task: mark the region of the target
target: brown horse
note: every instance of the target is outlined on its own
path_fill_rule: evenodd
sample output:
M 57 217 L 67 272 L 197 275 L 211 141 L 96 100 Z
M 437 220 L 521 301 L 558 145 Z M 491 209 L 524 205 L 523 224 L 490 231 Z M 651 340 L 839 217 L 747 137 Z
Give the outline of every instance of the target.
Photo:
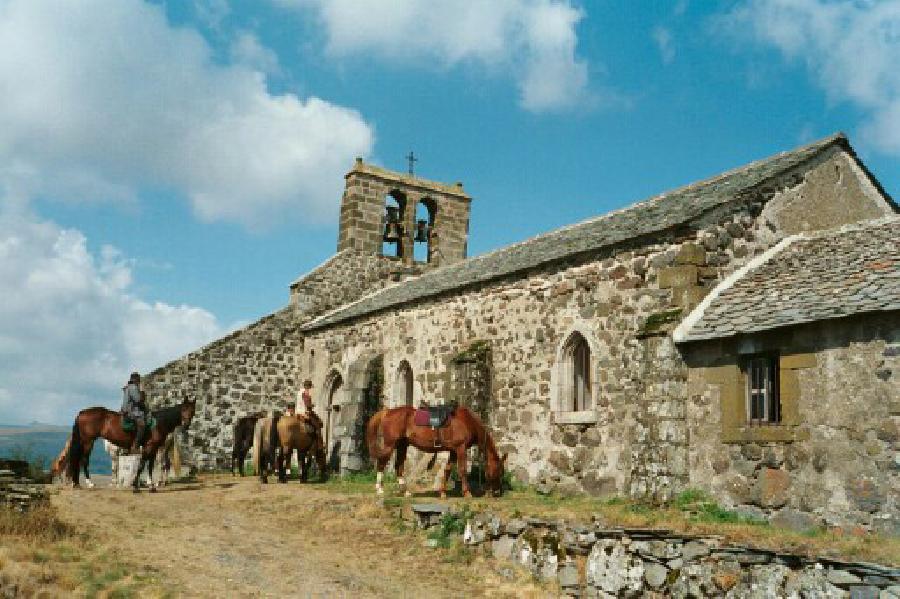
M 303 415 L 291 416 L 277 415 L 273 417 L 260 418 L 256 423 L 254 434 L 254 467 L 262 483 L 267 483 L 269 472 L 273 465 L 278 472 L 279 481 L 283 483 L 287 481 L 286 467 L 294 450 L 298 451 L 301 468 L 301 478 L 304 482 L 308 476 L 308 466 L 306 456 L 310 451 L 314 454 L 319 468 L 321 480 L 326 478 L 326 462 L 324 449 L 315 426 L 307 421 Z
M 451 414 L 448 424 L 439 429 L 439 437 L 430 426 L 419 426 L 414 423 L 415 410 L 411 405 L 390 409 L 384 409 L 373 415 L 367 424 L 366 434 L 370 457 L 377 462 L 376 493 L 383 494 L 383 472 L 392 454 L 396 449 L 395 468 L 400 486 L 404 488 L 403 471 L 408 445 L 427 453 L 450 452 L 450 457 L 445 468 L 440 493 L 441 498 L 446 498 L 446 487 L 452 466 L 455 461 L 465 497 L 471 497 L 466 474 L 466 449 L 477 445 L 486 457 L 485 476 L 489 488 L 496 497 L 502 493 L 502 479 L 506 455 L 500 456 L 490 435 L 479 419 L 466 407 L 457 407 Z M 407 488 L 406 495 L 411 495 Z
M 301 480 L 305 482 L 308 477 L 309 462 L 306 458 L 308 453 L 312 453 L 318 465 L 320 476 L 320 480 L 324 481 L 327 477 L 325 451 L 316 425 L 303 415 L 281 416 L 276 425 L 280 452 L 277 459 L 277 465 L 280 482 L 287 482 L 286 469 L 289 465 L 294 450 L 298 451 L 298 462 L 301 467 Z
M 93 444 L 97 438 L 103 438 L 121 448 L 130 448 L 133 442 L 134 432 L 127 432 L 122 429 L 122 414 L 101 407 L 94 407 L 80 411 L 73 425 L 69 455 L 69 468 L 74 488 L 79 486 L 79 466 L 83 465 L 85 478 L 89 480 L 88 464 Z M 187 429 L 194 415 L 196 400 L 190 401 L 186 399 L 180 404 L 152 412 L 156 422 L 141 450 L 141 459 L 133 483 L 134 492 L 139 492 L 139 480 L 141 472 L 148 462 L 152 474 L 157 451 L 171 432 L 179 425 Z M 155 487 L 151 483 L 150 491 L 155 491 Z
M 70 445 L 71 445 L 71 436 L 69 436 L 64 447 L 56 459 L 54 459 L 51 465 L 51 476 L 54 481 L 58 479 L 61 483 L 65 483 L 69 472 L 69 466 L 68 462 Z

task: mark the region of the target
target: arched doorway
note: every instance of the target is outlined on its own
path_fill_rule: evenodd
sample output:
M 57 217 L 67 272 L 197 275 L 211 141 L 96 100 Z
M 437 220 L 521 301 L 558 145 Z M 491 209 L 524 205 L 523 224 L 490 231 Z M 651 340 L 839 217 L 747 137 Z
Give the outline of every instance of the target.
M 340 392 L 343 386 L 343 378 L 337 371 L 333 371 L 326 380 L 325 387 L 326 401 L 325 444 L 326 453 L 330 472 L 337 472 L 340 468 L 340 441 L 335 434 L 335 429 L 337 425 L 340 407 Z
M 362 395 L 362 408 L 359 413 L 360 417 L 357 422 L 357 441 L 359 454 L 365 463 L 369 462 L 368 448 L 365 436 L 365 426 L 373 415 L 384 407 L 383 397 L 384 389 L 384 367 L 383 356 L 379 355 L 368 362 L 365 375 L 365 384 Z

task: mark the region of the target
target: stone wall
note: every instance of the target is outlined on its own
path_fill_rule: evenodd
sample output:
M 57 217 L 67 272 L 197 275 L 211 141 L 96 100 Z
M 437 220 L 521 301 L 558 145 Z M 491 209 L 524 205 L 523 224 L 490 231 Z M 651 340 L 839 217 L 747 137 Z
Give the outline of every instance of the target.
M 574 492 L 583 490 L 597 494 L 622 493 L 666 498 L 687 480 L 684 408 L 686 367 L 666 334 L 679 316 L 693 306 L 714 283 L 751 256 L 763 251 L 779 237 L 744 207 L 717 224 L 709 223 L 699 230 L 671 231 L 626 247 L 616 247 L 482 287 L 370 317 L 358 322 L 308 333 L 303 364 L 311 365 L 311 377 L 318 389 L 337 372 L 345 383 L 335 399 L 347 419 L 366 380 L 356 376 L 374 356 L 384 356 L 384 378 L 389 390 L 402 361 L 409 362 L 415 379 L 414 400 L 443 401 L 451 395 L 452 359 L 478 341 L 491 350 L 491 423 L 502 451 L 510 451 L 510 467 L 521 480 Z M 586 413 L 563 412 L 558 405 L 560 347 L 575 329 L 585 336 L 592 349 L 595 408 Z M 388 396 L 387 405 L 400 405 L 403 400 Z M 321 395 L 319 409 L 327 410 L 326 396 Z
M 769 516 L 784 525 L 805 529 L 815 525 L 843 526 L 856 525 L 891 534 L 900 534 L 900 319 L 900 313 L 893 312 L 813 324 L 730 342 L 702 342 L 686 349 L 690 365 L 688 414 L 691 485 L 709 490 L 727 504 L 752 514 Z M 727 424 L 736 414 L 744 421 L 744 380 L 739 365 L 739 354 L 745 352 L 780 351 L 782 424 L 775 426 L 733 428 Z
M 297 280 L 290 285 L 291 303 L 304 319 L 358 299 L 366 293 L 370 293 L 410 276 L 421 274 L 422 268 L 416 265 L 405 265 L 401 261 L 383 256 L 349 249 L 341 251 L 320 266 Z
M 230 459 L 233 433 L 232 426 L 238 418 L 249 413 L 285 407 L 288 401 L 295 400 L 300 380 L 297 360 L 302 351 L 302 338 L 298 329 L 299 322 L 295 311 L 289 307 L 267 316 L 252 324 L 166 365 L 148 374 L 144 379 L 144 387 L 153 408 L 180 402 L 185 397 L 198 399 L 195 417 L 188 432 L 187 460 L 200 469 L 224 468 Z
M 900 597 L 900 570 L 893 567 L 793 554 L 724 543 L 720 537 L 690 535 L 663 529 L 615 528 L 597 520 L 585 524 L 526 517 L 504 520 L 486 511 L 468 518 L 462 541 L 497 559 L 514 563 L 527 569 L 537 579 L 557 583 L 563 595 L 581 597 L 835 597 Z M 448 507 L 438 504 L 413 505 L 411 515 L 416 526 L 427 528 L 439 524 Z

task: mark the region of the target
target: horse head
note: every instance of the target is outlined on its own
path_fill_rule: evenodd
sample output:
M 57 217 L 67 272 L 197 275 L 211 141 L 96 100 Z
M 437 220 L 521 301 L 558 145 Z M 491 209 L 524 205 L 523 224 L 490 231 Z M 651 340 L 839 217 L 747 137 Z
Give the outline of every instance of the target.
M 496 452 L 488 451 L 485 469 L 485 477 L 487 485 L 487 489 L 496 497 L 502 496 L 503 488 L 503 478 L 507 457 L 507 453 L 500 457 Z
M 189 427 L 195 413 L 196 399 L 192 400 L 185 399 L 180 406 L 181 425 L 183 429 L 187 429 Z

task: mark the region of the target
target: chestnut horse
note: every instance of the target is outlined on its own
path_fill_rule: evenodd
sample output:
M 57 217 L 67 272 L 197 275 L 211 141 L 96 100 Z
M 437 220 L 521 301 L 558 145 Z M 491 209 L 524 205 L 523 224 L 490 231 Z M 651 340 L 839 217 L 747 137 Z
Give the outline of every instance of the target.
M 85 478 L 89 480 L 88 464 L 93 444 L 97 438 L 104 438 L 119 447 L 127 449 L 131 447 L 135 433 L 122 430 L 122 414 L 102 407 L 94 407 L 80 411 L 73 425 L 69 455 L 69 468 L 74 488 L 79 486 L 79 466 L 83 464 Z M 133 492 L 139 492 L 139 479 L 144 466 L 148 463 L 152 474 L 157 451 L 171 432 L 180 424 L 184 429 L 188 428 L 194 415 L 196 400 L 190 401 L 186 399 L 180 404 L 152 412 L 156 422 L 141 450 L 141 459 L 133 481 Z M 151 484 L 150 490 L 155 493 L 155 487 Z
M 366 434 L 370 457 L 376 461 L 377 469 L 376 494 L 383 494 L 383 472 L 392 454 L 396 449 L 395 468 L 399 485 L 404 488 L 403 470 L 408 446 L 412 445 L 421 451 L 431 453 L 450 452 L 450 457 L 445 468 L 440 491 L 441 498 L 445 498 L 447 481 L 454 461 L 461 480 L 464 496 L 471 497 L 466 474 L 466 450 L 477 445 L 486 457 L 485 478 L 489 488 L 496 497 L 502 493 L 502 479 L 506 455 L 500 456 L 490 435 L 480 420 L 466 407 L 456 407 L 445 426 L 440 428 L 437 447 L 435 430 L 428 426 L 419 426 L 414 423 L 415 409 L 409 405 L 390 409 L 383 409 L 372 416 L 367 425 Z M 410 496 L 409 490 L 405 489 L 405 495 Z
M 293 451 L 297 450 L 299 463 L 301 467 L 301 480 L 305 482 L 308 476 L 308 462 L 306 458 L 308 453 L 313 453 L 319 468 L 320 480 L 324 481 L 327 477 L 325 452 L 316 426 L 303 415 L 286 416 L 260 418 L 256 423 L 254 434 L 254 466 L 262 484 L 267 482 L 270 468 L 273 464 L 277 470 L 279 482 L 283 483 L 287 482 L 287 471 Z

